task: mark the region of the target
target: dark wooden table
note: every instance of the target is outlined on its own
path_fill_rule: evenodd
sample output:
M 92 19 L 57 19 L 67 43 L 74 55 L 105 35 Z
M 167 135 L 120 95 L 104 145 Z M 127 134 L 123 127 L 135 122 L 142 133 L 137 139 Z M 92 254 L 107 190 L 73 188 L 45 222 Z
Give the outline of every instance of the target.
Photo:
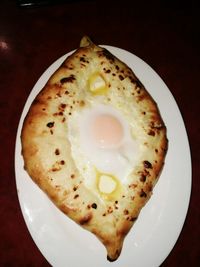
M 184 227 L 176 244 L 167 259 L 162 263 L 162 267 L 189 266 L 200 266 L 200 210 L 200 183 L 199 179 L 200 171 L 199 157 L 200 151 L 199 138 L 200 127 L 199 112 L 200 90 L 199 86 L 200 70 L 200 24 L 199 15 L 200 9 L 190 1 L 186 4 L 179 2 L 147 1 L 138 4 L 125 1 L 71 1 L 60 4 L 29 8 L 19 8 L 14 0 L 3 0 L 0 4 L 0 84 L 1 90 L 0 101 L 1 139 L 0 160 L 1 164 L 0 179 L 0 266 L 49 266 L 49 264 L 39 251 L 32 239 L 25 224 L 19 205 L 15 181 L 14 162 L 15 138 L 20 116 L 25 102 L 35 83 L 47 67 L 64 54 L 76 48 L 79 44 L 80 38 L 85 34 L 91 36 L 96 43 L 117 46 L 134 53 L 148 63 L 162 78 L 170 89 L 178 104 L 185 123 L 191 148 L 193 172 L 193 185 L 190 204 Z

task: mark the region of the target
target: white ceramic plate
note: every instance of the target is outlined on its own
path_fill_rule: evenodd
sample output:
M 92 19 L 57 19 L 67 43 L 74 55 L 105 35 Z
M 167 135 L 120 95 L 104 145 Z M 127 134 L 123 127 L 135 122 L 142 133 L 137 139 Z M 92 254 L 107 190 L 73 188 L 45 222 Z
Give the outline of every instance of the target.
M 80 227 L 59 211 L 49 200 L 46 196 L 31 180 L 23 168 L 23 160 L 21 154 L 21 148 L 20 135 L 23 121 L 32 101 L 45 84 L 51 75 L 61 64 L 70 53 L 60 58 L 47 69 L 36 83 L 25 105 L 19 124 L 16 141 L 15 161 L 16 179 L 19 201 L 24 218 L 30 233 L 33 239 L 43 255 L 52 266 L 85 267 L 91 266 L 100 267 L 112 266 L 129 267 L 155 267 L 160 265 L 168 255 L 172 249 L 181 231 L 187 211 L 190 197 L 191 187 L 191 162 L 190 151 L 186 132 L 180 112 L 176 103 L 168 88 L 154 70 L 138 57 L 124 50 L 114 47 L 108 46 L 104 46 L 119 58 L 128 64 L 133 70 L 151 94 L 158 104 L 163 119 L 167 127 L 167 133 L 169 141 L 169 147 L 164 168 L 161 177 L 154 190 L 154 194 L 142 211 L 137 221 L 126 238 L 120 258 L 116 261 L 111 263 L 106 260 L 106 251 L 102 244 L 98 241 L 94 235 Z

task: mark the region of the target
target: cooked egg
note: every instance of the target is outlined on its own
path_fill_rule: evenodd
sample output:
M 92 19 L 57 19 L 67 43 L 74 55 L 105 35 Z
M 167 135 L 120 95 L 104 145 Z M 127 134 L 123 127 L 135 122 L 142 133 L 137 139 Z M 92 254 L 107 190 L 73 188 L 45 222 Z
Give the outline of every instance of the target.
M 132 138 L 130 127 L 124 115 L 118 110 L 110 105 L 97 104 L 83 109 L 79 112 L 75 111 L 68 122 L 69 131 L 68 132 L 68 136 L 71 146 L 72 155 L 77 167 L 84 178 L 85 185 L 96 190 L 98 194 L 113 194 L 114 191 L 118 190 L 119 184 L 127 183 L 127 178 L 135 166 L 139 147 L 137 141 Z

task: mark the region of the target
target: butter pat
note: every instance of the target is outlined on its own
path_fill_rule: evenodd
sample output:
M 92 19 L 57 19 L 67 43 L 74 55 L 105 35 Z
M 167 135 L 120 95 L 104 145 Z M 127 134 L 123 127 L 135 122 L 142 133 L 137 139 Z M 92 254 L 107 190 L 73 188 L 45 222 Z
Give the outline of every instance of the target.
M 101 175 L 99 181 L 99 189 L 101 193 L 110 194 L 116 189 L 116 184 L 115 180 L 111 177 L 113 176 L 104 175 Z
M 102 74 L 96 73 L 94 73 L 89 79 L 89 89 L 92 93 L 97 94 L 102 94 L 106 93 L 107 89 L 106 83 L 104 79 L 101 75 Z

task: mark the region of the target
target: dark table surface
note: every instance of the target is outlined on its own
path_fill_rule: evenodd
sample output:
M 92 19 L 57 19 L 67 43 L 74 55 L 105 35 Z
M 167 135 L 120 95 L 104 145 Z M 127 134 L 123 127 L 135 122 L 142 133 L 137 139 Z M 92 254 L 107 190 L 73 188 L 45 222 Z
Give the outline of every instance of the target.
M 199 157 L 200 151 L 199 130 L 200 132 L 199 109 L 200 90 L 199 86 L 200 70 L 200 23 L 198 6 L 189 1 L 185 4 L 180 1 L 148 1 L 149 5 L 143 1 L 122 2 L 112 1 L 71 1 L 54 5 L 28 8 L 19 8 L 14 0 L 2 0 L 0 4 L 0 84 L 1 90 L 0 101 L 1 139 L 0 160 L 1 164 L 0 179 L 0 266 L 49 266 L 48 262 L 42 255 L 32 239 L 25 224 L 19 205 L 15 181 L 14 156 L 16 132 L 23 107 L 28 96 L 35 83 L 47 67 L 64 54 L 76 48 L 79 44 L 80 38 L 85 34 L 91 36 L 96 43 L 120 47 L 133 53 L 148 63 L 162 78 L 175 98 L 182 114 L 187 131 L 192 155 L 193 183 L 191 199 L 187 216 L 179 238 L 170 254 L 162 264 L 161 267 L 188 266 L 200 266 L 200 214 L 199 210 L 200 196 L 199 178 L 200 170 Z

